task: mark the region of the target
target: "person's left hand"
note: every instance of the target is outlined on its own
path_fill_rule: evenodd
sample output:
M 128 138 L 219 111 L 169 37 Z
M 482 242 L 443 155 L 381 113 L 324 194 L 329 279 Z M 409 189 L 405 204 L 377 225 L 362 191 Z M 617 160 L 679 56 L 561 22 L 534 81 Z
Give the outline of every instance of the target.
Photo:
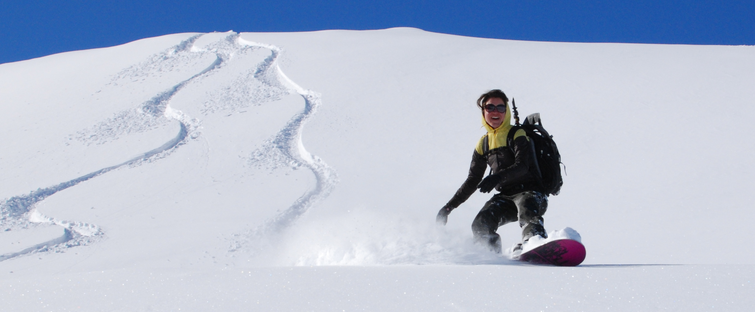
M 488 193 L 498 185 L 502 180 L 501 176 L 500 176 L 496 174 L 491 174 L 483 179 L 476 188 L 479 188 L 481 192 L 486 193 Z

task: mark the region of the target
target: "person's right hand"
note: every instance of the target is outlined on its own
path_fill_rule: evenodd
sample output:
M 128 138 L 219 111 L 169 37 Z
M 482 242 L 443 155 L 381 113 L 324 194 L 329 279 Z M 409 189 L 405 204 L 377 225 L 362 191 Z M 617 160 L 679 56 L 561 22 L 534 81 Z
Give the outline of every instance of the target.
M 449 207 L 445 206 L 441 208 L 436 217 L 436 221 L 439 225 L 443 225 L 447 224 L 448 216 L 453 209 Z

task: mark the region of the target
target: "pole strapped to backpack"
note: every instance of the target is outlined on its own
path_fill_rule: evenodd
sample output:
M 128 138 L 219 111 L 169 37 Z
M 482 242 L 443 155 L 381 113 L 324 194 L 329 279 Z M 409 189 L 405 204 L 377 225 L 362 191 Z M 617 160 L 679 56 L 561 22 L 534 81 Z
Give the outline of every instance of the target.
M 518 126 L 520 125 L 520 121 L 518 112 L 517 108 L 515 104 L 515 100 L 516 99 L 512 98 L 512 107 L 514 115 L 515 121 L 515 125 Z

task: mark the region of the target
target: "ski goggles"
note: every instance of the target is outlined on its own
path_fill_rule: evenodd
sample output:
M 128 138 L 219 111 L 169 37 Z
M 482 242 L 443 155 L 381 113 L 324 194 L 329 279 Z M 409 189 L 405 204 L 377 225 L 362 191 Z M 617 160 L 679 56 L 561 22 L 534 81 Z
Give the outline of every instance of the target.
M 488 104 L 484 106 L 484 109 L 488 112 L 493 112 L 497 110 L 497 111 L 501 113 L 505 113 L 506 111 L 506 105 L 504 104 L 494 105 L 492 104 Z

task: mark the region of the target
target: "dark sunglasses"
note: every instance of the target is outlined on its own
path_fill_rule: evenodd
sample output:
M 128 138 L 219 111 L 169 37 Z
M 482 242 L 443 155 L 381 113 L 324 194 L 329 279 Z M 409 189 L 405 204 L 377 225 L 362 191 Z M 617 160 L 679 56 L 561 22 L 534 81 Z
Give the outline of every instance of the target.
M 506 105 L 504 104 L 495 105 L 491 104 L 488 104 L 484 107 L 487 112 L 492 112 L 496 110 L 501 113 L 505 113 L 506 111 Z

